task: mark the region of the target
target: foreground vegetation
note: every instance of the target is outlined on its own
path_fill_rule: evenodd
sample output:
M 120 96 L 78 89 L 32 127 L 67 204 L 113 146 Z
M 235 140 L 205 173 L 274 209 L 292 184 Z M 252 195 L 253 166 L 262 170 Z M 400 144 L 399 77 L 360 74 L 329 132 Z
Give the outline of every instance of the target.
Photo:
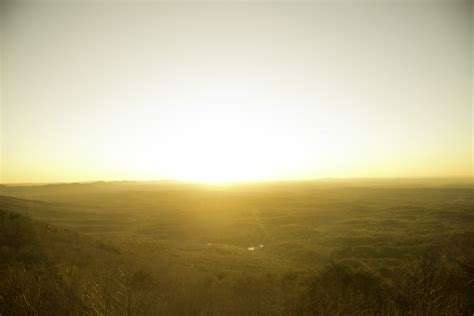
M 323 315 L 471 315 L 474 310 L 474 192 L 471 186 L 440 183 L 402 183 L 394 181 L 381 183 L 283 183 L 219 187 L 164 183 L 103 183 L 14 187 L 0 187 L 0 210 L 0 315 L 36 314 L 41 315 L 144 315 L 148 314 L 199 315 L 220 314 Z

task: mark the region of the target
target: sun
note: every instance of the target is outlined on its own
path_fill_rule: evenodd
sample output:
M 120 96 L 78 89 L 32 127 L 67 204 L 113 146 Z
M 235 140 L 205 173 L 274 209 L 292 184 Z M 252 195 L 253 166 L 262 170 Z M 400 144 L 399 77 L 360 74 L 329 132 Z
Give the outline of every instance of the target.
M 254 134 L 252 129 L 247 129 L 237 126 L 233 122 L 222 120 L 220 121 L 209 122 L 199 129 L 180 140 L 181 148 L 174 153 L 175 160 L 172 165 L 173 169 L 173 177 L 181 180 L 210 183 L 220 183 L 259 180 L 269 178 L 274 170 L 269 152 L 264 150 L 265 142 L 268 147 L 268 142 L 265 137 Z

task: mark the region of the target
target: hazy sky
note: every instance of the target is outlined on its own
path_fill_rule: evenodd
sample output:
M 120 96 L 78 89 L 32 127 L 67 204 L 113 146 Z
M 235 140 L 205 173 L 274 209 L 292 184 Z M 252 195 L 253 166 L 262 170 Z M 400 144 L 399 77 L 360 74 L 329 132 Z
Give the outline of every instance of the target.
M 210 181 L 336 177 L 392 177 L 459 176 L 472 175 L 472 9 L 469 1 L 411 1 L 261 2 L 119 2 L 111 1 L 4 1 L 1 19 L 2 131 L 2 182 L 33 182 L 129 179 L 176 179 Z

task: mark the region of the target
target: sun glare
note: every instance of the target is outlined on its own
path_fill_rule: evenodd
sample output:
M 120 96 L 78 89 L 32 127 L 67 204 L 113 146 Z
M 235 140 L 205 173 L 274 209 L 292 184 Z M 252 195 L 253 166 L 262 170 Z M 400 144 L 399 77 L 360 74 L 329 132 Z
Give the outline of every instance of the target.
M 205 118 L 201 118 L 198 124 L 191 124 L 176 140 L 177 146 L 173 147 L 171 156 L 173 161 L 169 164 L 173 178 L 189 181 L 216 183 L 259 180 L 268 179 L 293 164 L 294 156 L 299 152 L 282 150 L 284 139 L 277 142 L 274 136 L 276 132 L 272 126 L 266 125 L 264 130 L 256 125 L 260 118 L 250 118 L 242 113 L 223 113 L 215 110 Z
M 294 126 L 290 116 L 278 99 L 278 93 L 266 93 L 261 89 L 257 92 L 248 81 L 224 83 L 209 79 L 204 85 L 185 86 L 186 95 L 182 96 L 179 91 L 168 90 L 167 98 L 149 97 L 138 107 L 146 110 L 135 112 L 133 120 L 140 123 L 127 126 L 115 126 L 114 130 L 120 130 L 120 142 L 108 148 L 107 152 L 114 153 L 115 169 L 128 169 L 130 174 L 152 179 L 164 174 L 168 178 L 195 182 L 218 183 L 277 179 L 285 174 L 289 174 L 303 164 L 301 160 L 308 152 L 308 148 L 303 148 L 304 138 L 302 127 Z M 168 105 L 166 112 L 156 106 L 159 101 Z M 118 137 L 109 134 L 107 138 Z M 156 123 L 158 117 L 161 123 Z

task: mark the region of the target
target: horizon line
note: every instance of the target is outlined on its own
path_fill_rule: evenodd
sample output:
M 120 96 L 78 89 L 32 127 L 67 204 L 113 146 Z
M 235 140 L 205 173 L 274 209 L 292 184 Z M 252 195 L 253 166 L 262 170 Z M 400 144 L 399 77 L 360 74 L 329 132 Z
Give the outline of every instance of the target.
M 0 185 L 9 186 L 45 185 L 77 184 L 111 183 L 126 182 L 142 183 L 163 182 L 171 182 L 185 184 L 221 185 L 245 184 L 258 183 L 295 182 L 293 183 L 302 182 L 337 181 L 377 180 L 381 181 L 386 180 L 469 180 L 474 180 L 474 175 L 456 175 L 454 176 L 406 176 L 392 177 L 388 176 L 370 177 L 330 177 L 314 178 L 292 179 L 253 180 L 231 181 L 214 182 L 210 181 L 197 181 L 174 179 L 130 179 L 108 180 L 95 180 L 73 181 L 32 182 L 0 182 Z

